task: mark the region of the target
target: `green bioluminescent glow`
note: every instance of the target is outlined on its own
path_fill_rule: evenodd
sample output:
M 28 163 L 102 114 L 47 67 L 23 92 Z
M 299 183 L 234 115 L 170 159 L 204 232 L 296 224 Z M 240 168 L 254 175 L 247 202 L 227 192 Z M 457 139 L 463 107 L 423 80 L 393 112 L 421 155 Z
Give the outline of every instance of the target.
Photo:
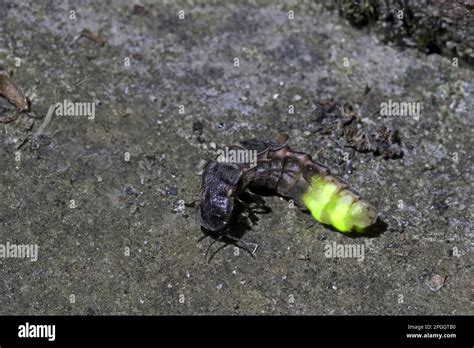
M 317 176 L 313 176 L 311 180 L 311 184 L 309 188 L 302 196 L 302 201 L 315 219 L 322 223 L 331 225 L 339 231 L 344 233 L 352 231 L 363 232 L 365 228 L 373 224 L 377 217 L 377 211 L 369 204 L 361 200 L 351 192 L 343 188 L 330 176 L 323 177 Z

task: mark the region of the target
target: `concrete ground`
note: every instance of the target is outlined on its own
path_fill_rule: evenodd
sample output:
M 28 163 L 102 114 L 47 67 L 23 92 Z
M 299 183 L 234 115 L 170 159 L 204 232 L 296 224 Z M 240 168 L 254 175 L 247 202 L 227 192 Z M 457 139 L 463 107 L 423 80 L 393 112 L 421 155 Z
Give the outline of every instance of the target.
M 365 29 L 355 29 L 343 18 L 312 1 L 268 1 L 243 3 L 187 1 L 141 2 L 144 7 L 135 7 L 127 1 L 100 2 L 90 1 L 6 1 L 0 12 L 0 63 L 27 95 L 32 109 L 10 122 L 15 107 L 0 97 L 0 244 L 37 244 L 39 260 L 0 257 L 0 314 L 321 314 L 473 314 L 472 281 L 473 210 L 472 185 L 474 78 L 473 68 L 443 56 L 386 45 Z M 198 198 L 202 166 L 219 149 L 236 141 L 254 137 L 271 140 L 280 132 L 288 133 L 291 147 L 311 154 L 378 208 L 385 228 L 366 236 L 347 236 L 323 226 L 276 195 L 263 197 L 271 212 L 261 215 L 241 239 L 258 245 L 255 258 L 229 244 L 217 252 L 209 263 L 204 255 L 213 238 L 205 238 L 189 204 Z M 318 117 L 316 104 L 330 98 L 353 109 L 361 117 L 358 124 L 369 136 L 382 127 L 399 132 L 402 157 L 385 158 L 376 151 L 357 151 L 345 135 L 341 116 Z M 54 115 L 49 123 L 44 123 L 49 106 L 66 101 L 95 104 L 95 117 Z M 380 104 L 390 101 L 422 103 L 420 116 L 380 116 Z M 364 258 L 327 258 L 325 245 L 364 245 Z M 84 28 L 106 40 L 104 44 L 79 35 Z M 211 248 L 211 255 L 222 245 L 216 242 Z

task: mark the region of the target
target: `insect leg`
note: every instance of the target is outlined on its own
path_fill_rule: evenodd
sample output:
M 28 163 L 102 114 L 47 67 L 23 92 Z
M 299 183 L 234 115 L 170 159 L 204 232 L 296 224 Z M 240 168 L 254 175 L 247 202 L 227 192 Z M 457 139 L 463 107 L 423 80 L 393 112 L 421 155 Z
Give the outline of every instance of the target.
M 258 244 L 254 243 L 246 242 L 244 242 L 234 236 L 228 235 L 225 237 L 231 240 L 232 240 L 234 245 L 248 252 L 254 258 L 256 258 L 256 254 L 255 253 L 258 248 Z M 254 246 L 253 251 L 249 249 L 246 245 L 252 245 Z
M 205 259 L 207 259 L 208 254 L 211 247 L 217 242 L 221 241 L 223 237 L 223 235 L 220 235 L 220 236 L 212 241 L 209 245 L 206 251 L 205 255 Z M 212 257 L 214 254 L 214 253 L 210 256 Z M 207 261 L 210 262 L 210 259 Z
M 258 219 L 257 215 L 253 212 L 252 208 L 240 199 L 241 198 L 236 197 L 236 199 L 247 211 L 249 215 L 250 220 L 255 224 L 259 219 Z
M 206 235 L 201 236 L 197 241 L 197 243 L 199 243 L 205 239 L 205 238 L 209 237 L 209 236 L 205 234 Z
M 214 251 L 209 258 L 207 262 L 210 263 L 215 255 L 222 249 L 228 245 L 225 243 L 223 244 Z
M 252 191 L 246 190 L 245 192 L 256 204 L 257 202 L 257 206 L 263 206 L 265 203 L 264 199 L 257 195 L 257 194 L 250 192 Z
M 205 258 L 209 264 L 218 252 L 224 248 L 229 244 L 235 245 L 237 247 L 244 250 L 250 254 L 253 258 L 257 258 L 255 253 L 258 248 L 258 244 L 254 243 L 244 242 L 237 238 L 228 234 L 223 234 L 225 235 L 220 235 L 217 239 L 213 240 L 207 249 L 205 256 Z M 211 247 L 216 243 L 221 241 L 224 243 L 216 249 L 210 256 L 209 259 L 207 256 Z M 245 245 L 252 245 L 255 247 L 251 250 Z M 225 243 L 225 239 L 232 241 Z

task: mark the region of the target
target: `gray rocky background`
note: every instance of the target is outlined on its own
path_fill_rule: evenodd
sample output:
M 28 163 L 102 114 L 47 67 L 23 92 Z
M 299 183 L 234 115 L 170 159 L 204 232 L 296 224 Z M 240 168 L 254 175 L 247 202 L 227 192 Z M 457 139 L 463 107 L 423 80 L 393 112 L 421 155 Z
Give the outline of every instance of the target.
M 472 141 L 474 80 L 472 58 L 472 6 L 462 2 L 458 10 L 435 5 L 415 7 L 405 23 L 393 16 L 401 2 L 387 1 L 374 9 L 373 1 L 341 2 L 292 1 L 212 2 L 193 1 L 141 2 L 141 8 L 128 1 L 7 1 L 0 4 L 0 63 L 29 99 L 31 108 L 14 119 L 15 107 L 0 97 L 0 243 L 38 244 L 38 260 L 0 258 L 0 314 L 322 314 L 473 314 L 472 281 L 473 206 L 472 201 Z M 216 150 L 236 141 L 253 137 L 270 140 L 282 131 L 288 133 L 291 147 L 311 154 L 377 207 L 385 227 L 374 234 L 358 236 L 340 234 L 319 224 L 278 196 L 264 196 L 271 213 L 261 215 L 241 239 L 258 245 L 255 258 L 229 244 L 217 252 L 209 263 L 204 255 L 213 238 L 205 238 L 189 204 L 198 198 L 201 168 L 206 160 L 212 159 Z M 316 105 L 332 98 L 361 116 L 355 127 L 371 138 L 382 126 L 399 133 L 401 157 L 388 158 L 378 151 L 361 151 L 344 134 L 344 121 L 336 116 L 321 116 Z M 43 123 L 50 106 L 65 101 L 96 103 L 95 118 L 54 115 L 49 123 Z M 389 101 L 422 103 L 421 116 L 380 116 L 380 104 Z M 358 244 L 365 246 L 365 260 L 325 257 L 325 244 L 334 242 L 341 245 Z M 460 19 L 450 19 L 442 34 L 423 37 L 432 16 L 442 22 L 456 11 L 465 11 Z M 84 28 L 106 40 L 104 45 L 79 35 Z M 215 242 L 210 253 L 222 245 Z

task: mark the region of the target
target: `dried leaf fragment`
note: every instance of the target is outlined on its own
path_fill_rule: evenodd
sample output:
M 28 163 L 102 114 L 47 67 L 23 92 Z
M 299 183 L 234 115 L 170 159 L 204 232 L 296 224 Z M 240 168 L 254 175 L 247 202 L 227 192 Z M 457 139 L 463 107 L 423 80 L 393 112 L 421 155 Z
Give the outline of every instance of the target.
M 83 29 L 80 35 L 82 37 L 84 37 L 88 39 L 101 46 L 104 46 L 106 42 L 107 41 L 103 38 L 97 35 L 88 29 Z
M 144 16 L 146 14 L 146 10 L 144 6 L 138 5 L 134 5 L 133 11 L 133 15 Z
M 0 70 L 0 94 L 4 97 L 11 103 L 16 106 L 19 111 L 23 111 L 28 110 L 28 103 L 26 98 L 22 91 L 10 78 L 8 74 L 4 71 Z

